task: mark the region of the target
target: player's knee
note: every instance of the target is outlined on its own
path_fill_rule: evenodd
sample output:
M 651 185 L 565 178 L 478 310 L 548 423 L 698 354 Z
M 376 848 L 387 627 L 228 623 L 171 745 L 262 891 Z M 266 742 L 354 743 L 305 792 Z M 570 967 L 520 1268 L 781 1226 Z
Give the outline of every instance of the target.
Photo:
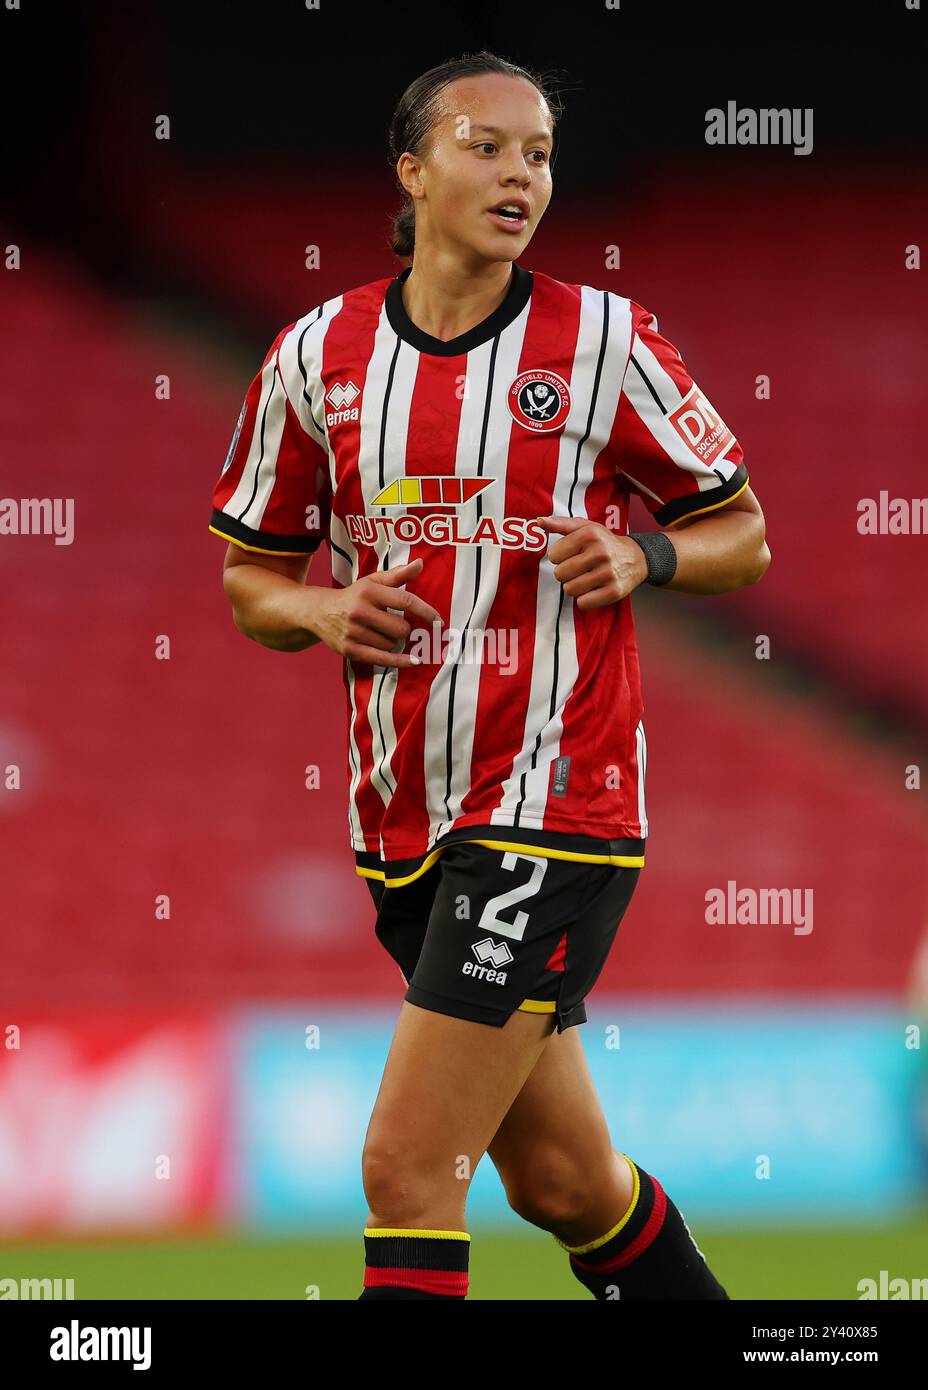
M 414 1156 L 400 1146 L 387 1142 L 366 1143 L 362 1157 L 362 1178 L 365 1196 L 371 1211 L 388 1224 L 402 1225 L 420 1220 L 431 1208 L 435 1194 L 435 1176 L 418 1164 Z
M 534 1152 L 524 1171 L 503 1177 L 509 1206 L 523 1219 L 545 1230 L 562 1229 L 583 1218 L 590 1206 L 592 1194 L 596 1191 L 594 1174 L 586 1167 L 557 1149 Z

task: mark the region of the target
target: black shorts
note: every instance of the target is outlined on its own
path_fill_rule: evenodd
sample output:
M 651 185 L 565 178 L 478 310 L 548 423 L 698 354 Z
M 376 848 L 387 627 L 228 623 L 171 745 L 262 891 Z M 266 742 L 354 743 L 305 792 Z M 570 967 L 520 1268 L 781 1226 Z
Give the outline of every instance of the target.
M 584 1000 L 598 979 L 639 876 L 640 868 L 581 862 L 460 842 L 449 844 L 426 872 L 403 886 L 387 887 L 379 880 L 366 878 L 377 910 L 376 936 L 399 966 L 408 987 L 404 999 L 423 1008 L 472 1021 L 501 1027 L 515 1010 L 555 1014 L 557 1031 L 588 1021 Z

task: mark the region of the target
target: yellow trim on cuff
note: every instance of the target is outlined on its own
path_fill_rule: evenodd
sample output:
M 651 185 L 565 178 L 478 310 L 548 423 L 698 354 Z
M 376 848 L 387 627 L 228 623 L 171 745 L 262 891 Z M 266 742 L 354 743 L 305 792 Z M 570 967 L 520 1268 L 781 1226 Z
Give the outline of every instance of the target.
M 532 1013 L 550 1013 L 555 1011 L 556 1006 L 555 1001 L 549 1001 L 526 999 L 518 1006 L 518 1009 L 524 1011 Z
M 365 1228 L 363 1234 L 372 1237 L 417 1237 L 451 1239 L 461 1240 L 470 1242 L 470 1233 L 457 1231 L 410 1228 Z
M 412 873 L 404 877 L 388 879 L 384 871 L 356 865 L 355 870 L 359 876 L 381 880 L 387 888 L 404 886 L 418 878 L 428 870 L 446 848 L 453 844 L 474 843 L 496 849 L 576 862 L 603 863 L 618 867 L 644 867 L 645 855 L 599 855 L 551 849 L 527 844 L 476 838 L 456 839 L 437 847 L 427 855 L 420 866 Z
M 738 497 L 749 484 L 749 477 L 738 491 L 725 499 L 705 507 L 696 509 L 687 513 L 671 522 L 667 523 L 666 529 L 670 529 L 681 522 L 727 505 Z
M 604 1235 L 584 1245 L 571 1247 L 555 1236 L 554 1238 L 561 1247 L 570 1253 L 579 1255 L 591 1252 L 608 1242 L 625 1226 L 635 1209 L 638 1201 L 640 1190 L 640 1180 L 637 1168 L 633 1161 L 625 1154 L 620 1154 L 629 1163 L 633 1176 L 633 1193 L 630 1206 L 619 1222 Z
M 275 550 L 270 550 L 255 546 L 249 545 L 236 538 L 227 535 L 210 524 L 208 528 L 210 532 L 246 550 L 262 554 L 286 556 L 298 556 L 307 558 L 311 561 L 315 552 L 287 552 Z

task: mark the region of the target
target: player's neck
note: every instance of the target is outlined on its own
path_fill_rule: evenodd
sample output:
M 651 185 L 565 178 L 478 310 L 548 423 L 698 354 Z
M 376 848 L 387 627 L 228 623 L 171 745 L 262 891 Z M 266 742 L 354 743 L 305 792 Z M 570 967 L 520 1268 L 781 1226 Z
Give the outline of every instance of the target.
M 508 262 L 488 262 L 484 269 L 476 272 L 444 253 L 416 249 L 412 271 L 402 285 L 403 304 L 407 315 L 414 325 L 431 336 L 446 342 L 462 335 L 488 318 L 506 297 L 512 280 L 512 265 Z

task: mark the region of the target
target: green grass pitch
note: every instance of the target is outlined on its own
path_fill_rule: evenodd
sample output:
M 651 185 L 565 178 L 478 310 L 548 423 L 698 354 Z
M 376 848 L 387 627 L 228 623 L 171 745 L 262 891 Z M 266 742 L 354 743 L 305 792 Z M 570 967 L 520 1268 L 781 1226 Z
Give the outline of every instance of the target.
M 363 1282 L 363 1245 L 360 1232 L 354 1237 L 273 1239 L 230 1236 L 58 1241 L 46 1243 L 5 1241 L 0 1246 L 0 1278 L 73 1278 L 75 1299 L 307 1299 L 307 1287 L 317 1287 L 320 1300 L 356 1300 Z M 892 1224 L 849 1226 L 781 1226 L 776 1229 L 713 1229 L 700 1222 L 693 1230 L 711 1266 L 734 1299 L 858 1299 L 857 1281 L 886 1269 L 891 1277 L 922 1278 L 928 1275 L 928 1211 L 925 1207 Z M 472 1230 L 470 1298 L 481 1300 L 593 1300 L 570 1274 L 565 1257 L 550 1237 L 540 1233 L 513 1234 Z

